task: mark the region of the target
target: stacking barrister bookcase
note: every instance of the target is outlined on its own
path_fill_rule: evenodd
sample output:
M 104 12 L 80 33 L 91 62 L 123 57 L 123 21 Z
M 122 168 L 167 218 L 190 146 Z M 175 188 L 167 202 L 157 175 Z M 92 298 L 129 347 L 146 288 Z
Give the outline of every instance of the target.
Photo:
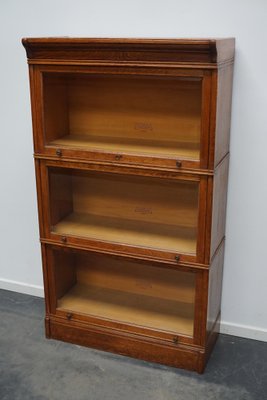
M 202 372 L 219 331 L 221 291 L 224 249 L 225 219 L 229 150 L 229 139 L 234 39 L 175 39 L 169 40 L 147 39 L 23 38 L 29 62 L 35 160 L 46 307 L 45 325 L 47 337 L 74 343 L 160 363 Z

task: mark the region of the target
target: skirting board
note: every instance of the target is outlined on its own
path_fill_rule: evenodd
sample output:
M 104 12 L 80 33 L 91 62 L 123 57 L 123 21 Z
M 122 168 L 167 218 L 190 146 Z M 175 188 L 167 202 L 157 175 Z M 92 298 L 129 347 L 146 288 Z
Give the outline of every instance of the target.
M 260 328 L 256 327 L 237 324 L 229 323 L 231 322 L 221 321 L 220 333 L 225 334 L 246 338 L 256 340 L 267 342 L 267 330 Z M 28 284 L 21 282 L 14 281 L 0 278 L 0 289 L 8 290 L 21 293 L 35 296 L 40 297 L 44 297 L 44 290 L 42 286 Z
M 221 321 L 220 328 L 220 333 L 225 334 L 236 336 L 244 338 L 267 342 L 267 330 L 257 327 L 232 323 L 224 321 Z
M 43 286 L 34 285 L 26 283 L 0 278 L 0 289 L 2 289 L 21 293 L 35 296 L 40 297 L 44 297 L 44 291 Z

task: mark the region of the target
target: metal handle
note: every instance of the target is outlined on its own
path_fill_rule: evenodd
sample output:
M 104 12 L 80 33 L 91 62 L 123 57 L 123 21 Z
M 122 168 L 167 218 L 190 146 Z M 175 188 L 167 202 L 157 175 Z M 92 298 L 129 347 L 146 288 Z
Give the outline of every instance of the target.
M 173 337 L 173 343 L 176 344 L 177 344 L 179 339 L 178 336 L 174 336 L 176 337 Z
M 60 157 L 62 156 L 62 150 L 61 149 L 57 149 L 56 151 L 56 155 Z
M 61 237 L 61 242 L 64 243 L 68 242 L 67 241 L 67 238 L 64 236 Z

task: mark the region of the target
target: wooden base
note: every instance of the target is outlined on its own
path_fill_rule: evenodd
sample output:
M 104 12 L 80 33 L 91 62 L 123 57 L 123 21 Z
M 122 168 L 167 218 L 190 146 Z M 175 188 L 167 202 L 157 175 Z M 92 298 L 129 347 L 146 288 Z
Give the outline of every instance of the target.
M 139 335 L 120 332 L 98 327 L 92 325 L 79 323 L 72 321 L 66 321 L 60 318 L 50 318 L 48 323 L 46 319 L 46 334 L 48 338 L 59 340 L 76 344 L 131 357 L 184 369 L 195 371 L 199 373 L 203 373 L 207 359 L 207 355 L 211 352 L 211 349 L 205 349 L 199 346 L 191 346 L 169 343 L 165 341 L 158 339 L 146 337 Z M 210 345 L 214 345 L 214 340 Z

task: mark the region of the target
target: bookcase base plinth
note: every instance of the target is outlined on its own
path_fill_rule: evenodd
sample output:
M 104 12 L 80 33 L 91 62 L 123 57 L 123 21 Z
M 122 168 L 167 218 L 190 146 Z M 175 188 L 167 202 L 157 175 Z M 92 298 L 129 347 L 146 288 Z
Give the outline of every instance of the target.
M 214 332 L 212 334 L 212 340 L 209 344 L 209 348 L 180 344 L 172 344 L 159 339 L 149 338 L 132 334 L 126 334 L 123 332 L 116 332 L 103 328 L 85 325 L 70 321 L 66 322 L 57 318 L 49 318 L 49 324 L 46 323 L 46 334 L 47 338 L 53 339 L 84 346 L 104 351 L 118 354 L 142 360 L 198 372 L 203 373 L 206 364 L 210 353 L 216 341 L 218 334 Z

